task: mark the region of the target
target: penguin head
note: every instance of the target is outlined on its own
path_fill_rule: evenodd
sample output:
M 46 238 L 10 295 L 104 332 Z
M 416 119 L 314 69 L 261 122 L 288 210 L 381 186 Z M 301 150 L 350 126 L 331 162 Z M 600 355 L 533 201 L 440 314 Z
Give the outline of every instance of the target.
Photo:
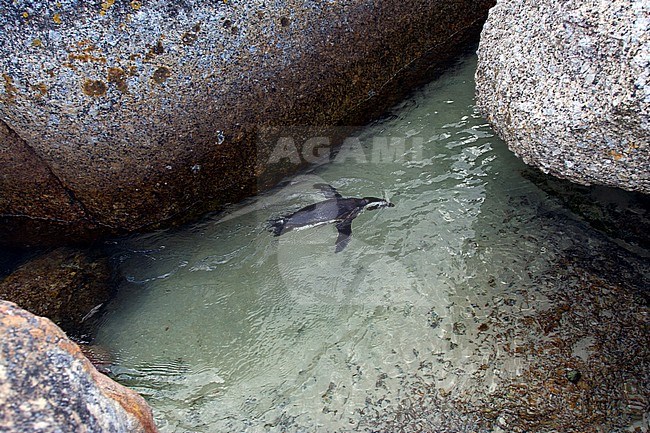
M 364 197 L 363 199 L 364 203 L 363 208 L 369 210 L 373 210 L 382 208 L 387 207 L 394 207 L 395 205 L 387 200 L 374 197 Z

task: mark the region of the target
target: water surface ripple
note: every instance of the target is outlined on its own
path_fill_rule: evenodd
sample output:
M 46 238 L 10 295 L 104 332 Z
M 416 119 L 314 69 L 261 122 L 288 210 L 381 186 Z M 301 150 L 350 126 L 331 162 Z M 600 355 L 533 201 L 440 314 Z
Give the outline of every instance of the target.
M 413 416 L 404 422 L 428 431 L 484 431 L 477 419 L 445 406 L 445 395 L 469 402 L 498 390 L 503 383 L 524 374 L 530 359 L 503 348 L 525 344 L 509 324 L 551 308 L 550 302 L 537 283 L 571 247 L 589 245 L 597 249 L 612 243 L 521 174 L 529 170 L 507 150 L 473 107 L 474 56 L 397 107 L 389 117 L 364 129 L 359 136 L 361 147 L 344 148 L 334 162 L 314 168 L 277 189 L 181 229 L 158 232 L 118 241 L 113 258 L 124 281 L 105 315 L 96 341 L 116 354 L 113 377 L 142 393 L 152 406 L 162 432 L 298 432 L 369 431 L 378 417 Z M 397 206 L 364 213 L 354 220 L 352 241 L 342 253 L 334 254 L 335 228 L 329 225 L 273 237 L 265 230 L 266 220 L 323 199 L 311 185 L 321 182 L 330 183 L 345 196 L 386 196 Z M 389 155 L 377 148 L 376 137 L 405 140 L 399 154 Z M 403 402 L 409 399 L 428 405 L 426 420 L 417 421 L 417 410 L 409 416 Z

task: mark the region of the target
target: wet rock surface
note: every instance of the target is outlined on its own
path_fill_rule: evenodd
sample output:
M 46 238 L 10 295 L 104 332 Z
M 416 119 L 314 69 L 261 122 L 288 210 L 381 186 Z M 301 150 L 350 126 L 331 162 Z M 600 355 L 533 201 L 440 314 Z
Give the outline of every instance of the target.
M 110 284 L 111 274 L 107 258 L 89 251 L 62 247 L 33 258 L 22 265 L 0 282 L 0 299 L 13 302 L 36 315 L 47 317 L 67 332 L 78 336 L 82 335 L 94 311 L 109 299 L 111 288 Z
M 254 193 L 258 188 L 298 169 L 297 163 L 269 170 L 265 162 L 275 143 L 259 142 L 259 130 L 269 126 L 305 124 L 310 125 L 360 124 L 395 101 L 431 65 L 449 58 L 460 45 L 476 36 L 492 1 L 456 1 L 319 2 L 308 5 L 295 1 L 278 2 L 112 2 L 79 4 L 71 1 L 51 2 L 0 2 L 0 11 L 6 30 L 1 46 L 0 119 L 4 123 L 1 141 L 8 151 L 0 153 L 0 161 L 20 161 L 19 167 L 31 168 L 29 175 L 7 163 L 0 174 L 7 187 L 2 190 L 0 238 L 4 243 L 70 242 L 150 227 L 154 224 L 180 220 Z
M 526 162 L 548 173 L 583 184 L 599 184 L 650 193 L 650 6 L 646 3 L 616 1 L 604 3 L 567 0 L 558 2 L 546 1 L 500 1 L 491 11 L 482 33 L 476 77 L 478 106 L 510 149 Z
M 0 419 L 0 430 L 8 432 L 57 432 L 66 431 L 150 433 L 156 432 L 150 409 L 143 398 L 98 372 L 82 354 L 77 345 L 70 341 L 60 329 L 47 319 L 35 316 L 8 302 L 0 301 L 0 405 L 2 412 Z

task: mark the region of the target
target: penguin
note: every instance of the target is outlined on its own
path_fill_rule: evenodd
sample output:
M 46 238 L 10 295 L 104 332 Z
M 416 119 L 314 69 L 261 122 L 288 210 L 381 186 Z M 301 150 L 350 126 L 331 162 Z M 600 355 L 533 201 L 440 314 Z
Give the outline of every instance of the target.
M 293 230 L 298 230 L 326 224 L 335 223 L 338 233 L 335 249 L 336 253 L 340 252 L 348 245 L 352 232 L 351 225 L 353 220 L 364 210 L 373 210 L 388 207 L 394 207 L 395 205 L 384 199 L 374 197 L 352 198 L 345 198 L 331 185 L 319 183 L 313 186 L 325 194 L 326 200 L 307 206 L 287 216 L 269 220 L 269 229 L 276 237 Z

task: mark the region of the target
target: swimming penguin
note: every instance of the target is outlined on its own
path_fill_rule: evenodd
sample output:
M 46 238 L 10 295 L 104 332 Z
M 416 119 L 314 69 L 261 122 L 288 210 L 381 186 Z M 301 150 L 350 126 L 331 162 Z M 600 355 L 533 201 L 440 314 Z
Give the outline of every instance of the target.
M 372 210 L 387 207 L 394 207 L 394 204 L 382 199 L 373 197 L 355 198 L 344 198 L 330 185 L 320 183 L 313 186 L 321 190 L 328 199 L 305 207 L 290 215 L 270 220 L 270 229 L 275 236 L 279 236 L 289 231 L 302 229 L 335 222 L 338 231 L 335 252 L 340 252 L 348 245 L 351 235 L 351 223 L 364 209 Z

